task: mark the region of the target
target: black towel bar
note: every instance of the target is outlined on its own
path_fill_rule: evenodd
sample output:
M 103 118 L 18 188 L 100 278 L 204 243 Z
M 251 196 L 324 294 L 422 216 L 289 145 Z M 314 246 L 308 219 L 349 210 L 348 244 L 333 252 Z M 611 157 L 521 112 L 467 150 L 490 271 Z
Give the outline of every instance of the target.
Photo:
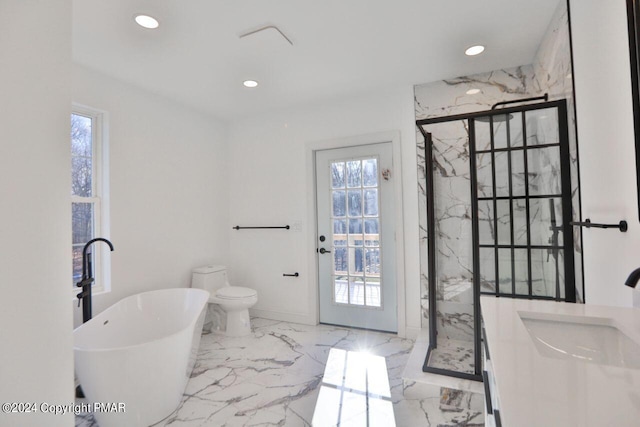
M 590 219 L 587 218 L 584 222 L 571 222 L 570 224 L 573 226 L 579 226 L 589 228 L 616 228 L 625 233 L 628 229 L 628 224 L 624 219 L 617 224 L 606 224 L 592 223 Z
M 238 225 L 234 227 L 231 227 L 236 230 L 245 229 L 290 229 L 290 225 L 282 226 L 259 226 L 255 227 L 251 226 L 247 227 L 242 227 Z

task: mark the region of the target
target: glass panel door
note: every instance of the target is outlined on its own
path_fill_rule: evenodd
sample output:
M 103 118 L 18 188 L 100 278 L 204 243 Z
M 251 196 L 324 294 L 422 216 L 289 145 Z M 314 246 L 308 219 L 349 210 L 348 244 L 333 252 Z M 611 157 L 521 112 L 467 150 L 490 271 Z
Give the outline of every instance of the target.
M 394 332 L 397 332 L 397 294 L 395 280 L 395 241 L 394 237 L 395 217 L 395 194 L 392 178 L 388 172 L 392 164 L 392 151 L 391 142 L 319 151 L 316 154 L 316 176 L 318 243 L 318 276 L 320 304 L 320 322 L 325 323 Z
M 477 188 L 474 194 L 477 204 L 478 246 L 479 250 L 478 269 L 481 293 L 504 296 L 575 301 L 575 289 L 573 281 L 573 233 L 570 225 L 571 215 L 568 139 L 567 134 L 566 107 L 563 101 L 533 106 L 505 114 L 490 114 L 469 119 L 470 134 L 483 137 L 472 139 L 470 152 L 475 162 L 472 175 Z

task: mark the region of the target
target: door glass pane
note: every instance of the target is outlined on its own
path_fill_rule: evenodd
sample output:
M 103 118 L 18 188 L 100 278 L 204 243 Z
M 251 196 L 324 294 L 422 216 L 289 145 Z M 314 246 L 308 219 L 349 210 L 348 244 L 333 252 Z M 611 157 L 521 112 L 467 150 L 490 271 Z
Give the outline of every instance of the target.
M 347 272 L 348 259 L 347 258 L 347 247 L 334 247 L 334 274 L 346 274 Z
M 495 161 L 496 197 L 504 197 L 509 196 L 509 187 L 508 152 L 495 152 Z
M 349 234 L 360 234 L 363 232 L 362 227 L 362 219 L 360 218 L 350 218 L 349 221 Z
M 334 217 L 344 217 L 346 214 L 346 204 L 345 191 L 332 191 L 332 212 Z
M 493 117 L 494 141 L 494 149 L 508 148 L 507 141 L 507 136 L 506 115 L 497 115 Z
M 363 161 L 363 187 L 372 187 L 378 185 L 378 176 L 377 159 L 369 159 Z
M 474 121 L 475 128 L 476 146 L 476 151 L 489 150 L 491 149 L 490 126 L 488 117 L 482 117 L 484 118 L 479 118 Z
M 510 147 L 523 147 L 522 117 L 522 113 L 518 112 L 519 113 L 512 113 L 509 121 L 510 143 Z
M 555 272 L 557 271 L 559 286 L 556 290 L 560 292 L 559 293 L 560 298 L 566 298 L 565 291 L 564 259 L 565 251 L 563 250 L 556 250 L 551 252 L 551 256 L 553 257 L 557 256 L 558 260 L 557 265 L 557 270 L 555 265 L 553 271 Z M 555 257 L 554 262 L 555 264 Z
M 363 274 L 363 248 L 359 247 L 349 247 L 349 275 L 356 274 Z
M 368 189 L 364 191 L 364 198 L 365 202 L 364 207 L 364 216 L 378 216 L 378 189 Z
M 512 282 L 511 249 L 498 249 L 498 254 L 499 285 L 499 289 L 500 293 L 506 293 L 511 294 L 513 289 Z
M 372 219 L 364 219 L 365 231 L 365 246 L 380 246 L 379 237 L 379 220 L 376 218 Z
M 358 218 L 354 219 L 349 218 L 349 246 L 362 246 L 364 242 L 363 243 L 362 226 L 362 219 Z
M 333 219 L 333 232 L 334 246 L 346 246 L 347 242 L 346 231 L 347 233 L 346 224 L 346 219 Z
M 332 188 L 344 188 L 345 184 L 345 166 L 344 162 L 337 162 L 331 164 L 331 178 Z
M 489 200 L 478 201 L 478 220 L 479 242 L 481 244 L 495 244 L 494 225 L 493 205 L 493 201 Z
M 478 197 L 492 197 L 493 195 L 492 161 L 492 157 L 491 153 L 481 153 L 476 156 L 477 180 Z
M 468 152 L 466 148 L 470 142 L 466 120 L 429 125 L 428 130 L 432 134 L 434 165 L 432 181 L 436 197 L 428 202 L 434 208 L 436 220 L 435 229 L 428 230 L 427 242 L 432 242 L 435 248 L 429 255 L 433 254 L 435 263 L 434 288 L 430 289 L 436 300 L 436 307 L 429 307 L 429 320 L 436 325 L 437 342 L 433 341 L 429 359 L 426 363 L 426 369 L 434 368 L 463 373 L 473 374 L 475 362 L 474 333 L 473 323 L 476 315 L 474 302 L 473 275 L 473 227 L 472 216 L 476 218 L 476 212 L 471 212 L 469 208 L 475 195 L 470 192 L 470 183 L 467 177 L 471 176 L 470 164 L 464 157 Z M 484 173 L 479 177 L 478 194 L 483 195 L 483 188 L 491 192 L 488 187 L 493 185 L 491 177 L 491 155 L 477 153 L 476 158 Z M 487 149 L 486 143 L 491 137 L 483 131 L 488 124 L 476 119 L 474 123 L 478 139 L 475 145 L 477 150 Z M 484 235 L 491 235 L 490 229 L 484 228 Z M 491 215 L 485 210 L 486 216 Z
M 533 149 L 527 150 L 529 181 L 529 191 L 530 195 L 557 195 L 561 194 L 560 156 L 559 146 Z
M 480 276 L 480 286 L 482 292 L 495 292 L 496 289 L 495 284 L 495 250 L 492 248 L 479 248 Z
M 514 237 L 514 244 L 519 245 L 527 245 L 527 234 L 526 205 L 526 199 L 514 199 L 513 204 Z
M 531 244 L 538 246 L 563 246 L 563 232 L 558 228 L 562 227 L 562 206 L 560 198 L 550 198 L 546 199 L 530 199 L 530 216 Z
M 361 187 L 361 161 L 357 161 L 352 161 L 346 162 L 347 172 L 347 187 Z
M 497 208 L 498 236 L 498 243 L 502 245 L 511 245 L 511 220 L 510 207 L 509 200 L 496 200 Z
M 524 150 L 515 150 L 510 152 L 511 158 L 512 184 L 512 196 L 525 196 L 526 192 L 525 176 L 524 163 Z
M 349 277 L 349 303 L 356 305 L 364 305 L 365 301 L 365 294 L 364 279 L 361 277 Z
M 348 276 L 336 276 L 334 279 L 334 302 L 341 304 L 348 304 L 349 300 L 348 289 Z
M 348 208 L 349 216 L 362 216 L 362 194 L 361 190 L 348 190 Z
M 564 288 L 561 273 L 564 269 L 564 258 L 563 250 L 541 249 L 532 249 L 532 272 L 533 294 L 537 296 L 544 296 L 555 297 L 557 285 L 560 289 Z
M 546 144 L 554 144 L 559 142 L 558 115 L 556 108 L 551 108 L 547 109 L 544 109 L 528 111 L 525 113 L 527 134 L 527 145 L 532 146 Z
M 367 248 L 365 254 L 366 268 L 365 272 L 367 276 L 375 276 L 380 274 L 380 252 L 379 248 Z
M 528 295 L 529 291 L 528 284 L 528 254 L 526 249 L 514 249 L 514 262 L 515 278 L 516 294 L 521 295 Z
M 380 279 L 375 277 L 366 277 L 366 305 L 373 307 L 381 307 L 381 294 Z

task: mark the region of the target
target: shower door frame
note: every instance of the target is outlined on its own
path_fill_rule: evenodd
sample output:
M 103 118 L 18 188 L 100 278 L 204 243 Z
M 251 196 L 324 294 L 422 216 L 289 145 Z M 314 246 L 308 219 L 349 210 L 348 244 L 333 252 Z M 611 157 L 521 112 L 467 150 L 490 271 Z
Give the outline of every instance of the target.
M 452 371 L 447 369 L 430 367 L 428 363 L 432 350 L 437 347 L 437 324 L 435 319 L 429 319 L 429 345 L 422 371 L 478 381 L 482 381 L 482 373 L 480 295 L 493 295 L 497 297 L 522 298 L 538 300 L 554 300 L 572 303 L 576 301 L 573 229 L 571 224 L 572 219 L 571 181 L 567 105 L 566 99 L 496 109 L 417 120 L 416 124 L 425 141 L 425 162 L 427 207 L 428 259 L 429 314 L 435 316 L 437 312 L 436 288 L 437 284 L 436 268 L 435 217 L 434 201 L 435 197 L 433 182 L 433 142 L 431 133 L 425 130 L 422 126 L 433 124 L 458 121 L 466 121 L 468 126 L 469 163 L 471 200 L 473 277 L 474 345 L 474 374 Z M 558 112 L 558 123 L 561 183 L 563 248 L 565 252 L 564 263 L 565 297 L 561 299 L 558 295 L 551 297 L 532 294 L 531 274 L 529 272 L 529 295 L 507 294 L 499 292 L 498 280 L 496 278 L 496 291 L 492 293 L 480 291 L 480 274 L 477 177 L 475 139 L 475 119 L 482 117 L 490 117 L 543 109 L 556 108 Z M 526 151 L 526 128 L 523 124 L 523 144 Z M 491 134 L 491 146 L 493 147 L 493 134 Z M 497 277 L 498 270 L 494 272 Z M 514 196 L 509 196 L 510 201 Z

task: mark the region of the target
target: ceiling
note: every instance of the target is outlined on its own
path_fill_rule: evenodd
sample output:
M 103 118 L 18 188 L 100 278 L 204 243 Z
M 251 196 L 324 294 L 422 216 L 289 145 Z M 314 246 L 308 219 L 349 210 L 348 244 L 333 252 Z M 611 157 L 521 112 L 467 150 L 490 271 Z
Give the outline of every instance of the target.
M 203 111 L 225 120 L 247 117 L 273 109 L 290 108 L 406 85 L 410 85 L 531 63 L 559 0 L 237 0 L 73 0 L 73 59 L 77 63 Z M 132 19 L 136 13 L 151 14 L 161 22 L 157 30 L 142 29 Z M 238 35 L 267 25 L 276 25 L 293 43 L 292 47 L 276 30 L 269 29 L 241 39 Z M 474 58 L 463 55 L 465 48 L 475 44 L 487 45 L 486 52 Z M 241 83 L 247 79 L 257 80 L 260 84 L 256 89 L 245 88 Z

